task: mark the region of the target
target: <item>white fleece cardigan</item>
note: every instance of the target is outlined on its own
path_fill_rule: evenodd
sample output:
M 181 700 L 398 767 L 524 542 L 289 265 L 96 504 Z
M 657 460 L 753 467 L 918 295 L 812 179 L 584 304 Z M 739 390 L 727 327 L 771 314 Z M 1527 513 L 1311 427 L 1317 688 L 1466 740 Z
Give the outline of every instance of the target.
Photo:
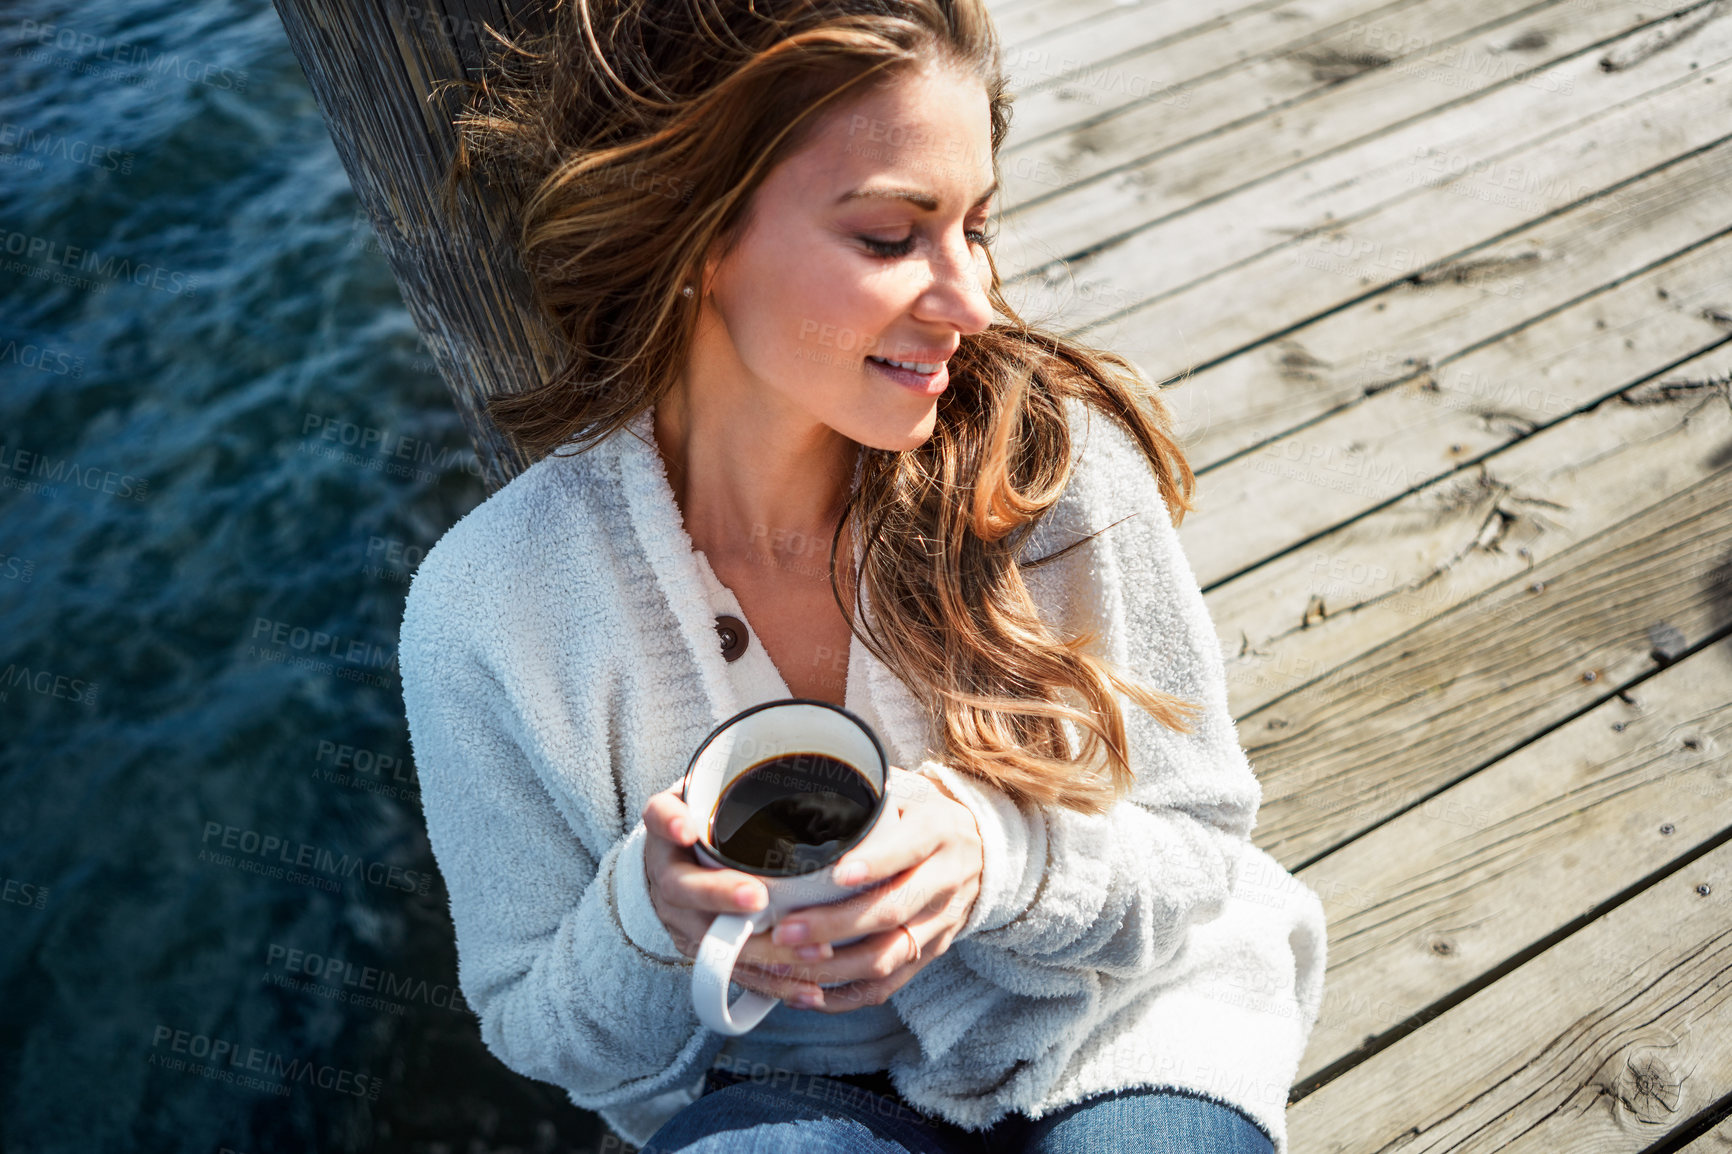
M 680 779 L 697 744 L 738 709 L 699 563 L 653 442 L 651 410 L 585 453 L 546 456 L 467 514 L 425 555 L 406 598 L 399 667 L 430 842 L 450 896 L 463 995 L 478 1014 L 483 1042 L 513 1071 L 557 1085 L 638 1146 L 698 1092 L 727 1039 L 701 1026 L 690 1004 L 691 960 L 680 955 L 646 895 L 641 812 L 649 797 Z M 980 896 L 953 944 L 888 1000 L 908 1032 L 886 1068 L 912 1105 L 977 1130 L 1018 1109 L 1032 1118 L 1117 1087 L 1175 1087 L 1243 1109 L 1287 1153 L 1284 1106 L 1322 997 L 1326 942 L 1319 897 L 1249 840 L 1261 794 L 1227 708 L 1223 662 L 1205 603 L 1146 462 L 1116 420 L 1068 400 L 1076 468 L 1066 492 L 1027 544 L 1031 560 L 1130 516 L 1062 558 L 1024 573 L 1032 597 L 1058 629 L 1101 628 L 1110 660 L 1206 708 L 1192 735 L 1174 734 L 1123 697 L 1136 788 L 1102 817 L 1019 806 L 994 787 L 941 763 L 925 713 L 903 683 L 856 640 L 851 647 L 846 700 L 875 727 L 893 763 L 939 779 L 972 811 L 985 841 Z M 827 1072 L 858 1070 L 842 1054 Z

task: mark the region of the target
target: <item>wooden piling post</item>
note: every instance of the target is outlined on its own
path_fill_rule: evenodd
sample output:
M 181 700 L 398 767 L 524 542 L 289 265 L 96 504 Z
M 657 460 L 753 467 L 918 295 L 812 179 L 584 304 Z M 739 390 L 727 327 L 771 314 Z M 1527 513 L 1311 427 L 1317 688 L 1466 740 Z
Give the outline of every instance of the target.
M 277 0 L 274 2 L 357 196 L 365 208 L 408 307 L 473 441 L 490 493 L 531 464 L 488 419 L 482 404 L 487 396 L 524 389 L 550 376 L 556 367 L 558 342 L 533 305 L 527 279 L 507 235 L 501 206 L 461 197 L 459 219 L 448 219 L 437 200 L 457 139 L 451 120 L 461 102 L 455 88 L 436 97 L 433 87 L 443 79 L 473 78 L 485 52 L 496 44 L 481 33 L 485 23 L 508 33 L 540 29 L 548 0 Z

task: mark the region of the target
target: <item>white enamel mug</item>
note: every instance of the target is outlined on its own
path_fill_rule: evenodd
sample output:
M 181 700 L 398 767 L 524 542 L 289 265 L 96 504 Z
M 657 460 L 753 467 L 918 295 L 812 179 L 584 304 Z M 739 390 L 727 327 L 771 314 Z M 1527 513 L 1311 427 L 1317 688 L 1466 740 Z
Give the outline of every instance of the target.
M 742 1035 L 755 1028 L 780 1000 L 748 989 L 730 1004 L 728 997 L 731 973 L 748 939 L 797 909 L 834 902 L 870 886 L 838 884 L 833 864 L 853 848 L 879 844 L 894 827 L 899 811 L 889 796 L 889 763 L 879 738 L 860 717 L 841 707 L 815 699 L 788 698 L 761 703 L 737 714 L 712 732 L 693 755 L 682 785 L 681 798 L 692 810 L 703 832 L 693 846 L 698 861 L 708 867 L 738 870 L 762 878 L 769 894 L 765 909 L 746 913 L 722 913 L 715 917 L 694 960 L 692 994 L 695 1011 L 705 1027 L 726 1035 Z M 714 828 L 717 808 L 726 789 L 740 774 L 772 757 L 800 753 L 819 753 L 835 758 L 857 770 L 877 794 L 874 810 L 857 834 L 827 852 L 823 861 L 799 863 L 802 871 L 768 869 L 734 861 L 717 848 Z M 831 945 L 850 945 L 864 934 Z

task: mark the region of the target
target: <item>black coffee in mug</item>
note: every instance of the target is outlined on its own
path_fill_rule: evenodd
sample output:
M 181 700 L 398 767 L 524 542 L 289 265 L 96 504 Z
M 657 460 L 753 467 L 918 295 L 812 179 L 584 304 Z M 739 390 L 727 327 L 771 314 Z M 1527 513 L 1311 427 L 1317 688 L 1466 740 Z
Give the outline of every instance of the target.
M 845 761 L 816 751 L 780 754 L 747 768 L 725 787 L 715 808 L 710 843 L 736 863 L 773 873 L 805 874 L 831 864 L 868 824 L 878 806 L 879 794 L 866 776 Z

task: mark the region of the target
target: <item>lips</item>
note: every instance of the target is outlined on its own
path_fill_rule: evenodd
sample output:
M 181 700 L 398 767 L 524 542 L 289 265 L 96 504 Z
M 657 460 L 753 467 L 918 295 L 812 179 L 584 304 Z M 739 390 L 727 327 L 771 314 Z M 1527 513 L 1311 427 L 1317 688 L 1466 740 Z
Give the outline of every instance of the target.
M 936 364 L 936 368 L 928 372 L 905 368 L 868 356 L 866 362 L 874 372 L 886 377 L 897 384 L 923 396 L 937 396 L 947 388 L 949 381 L 947 365 L 943 357 L 924 362 L 915 361 L 916 364 Z
M 921 373 L 933 373 L 946 361 L 948 357 L 936 356 L 917 357 L 913 356 L 894 358 L 871 355 L 869 359 L 895 367 Z

